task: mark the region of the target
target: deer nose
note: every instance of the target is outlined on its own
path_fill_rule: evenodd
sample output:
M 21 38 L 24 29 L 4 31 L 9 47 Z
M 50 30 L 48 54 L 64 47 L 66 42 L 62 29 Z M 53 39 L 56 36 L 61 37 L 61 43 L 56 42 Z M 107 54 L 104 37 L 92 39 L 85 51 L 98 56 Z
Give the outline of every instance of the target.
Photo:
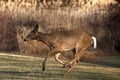
M 25 38 L 24 41 L 27 41 Z

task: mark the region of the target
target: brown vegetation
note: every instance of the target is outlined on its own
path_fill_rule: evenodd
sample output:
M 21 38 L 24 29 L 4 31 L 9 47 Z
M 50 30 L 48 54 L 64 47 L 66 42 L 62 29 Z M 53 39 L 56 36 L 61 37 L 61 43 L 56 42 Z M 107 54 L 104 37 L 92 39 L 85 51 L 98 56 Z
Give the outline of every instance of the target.
M 14 23 L 12 19 L 8 14 L 4 12 L 5 13 L 1 12 L 0 13 L 0 51 L 8 51 L 9 52 L 14 51 L 18 51 L 19 49 L 17 41 L 15 27 Z
M 35 41 L 27 43 L 23 43 L 23 38 L 27 35 L 32 28 L 32 26 L 36 24 L 37 23 L 41 26 L 41 30 L 40 28 L 39 31 L 45 29 L 45 31 L 50 32 L 56 30 L 61 30 L 79 28 L 83 29 L 88 32 L 92 35 L 96 36 L 98 40 L 98 49 L 115 50 L 120 50 L 120 44 L 119 46 L 120 39 L 120 35 L 119 31 L 120 31 L 119 27 L 120 23 L 119 24 L 120 18 L 120 5 L 119 0 L 111 0 L 107 1 L 101 0 L 66 0 L 66 2 L 63 1 L 65 0 L 40 0 L 44 2 L 37 2 L 38 0 L 30 0 L 32 1 L 26 0 L 1 0 L 0 3 L 0 44 L 1 42 L 0 50 L 3 51 L 10 51 L 19 50 L 19 48 L 21 52 L 23 52 L 31 54 L 36 54 L 44 53 L 48 52 L 46 46 L 41 43 L 39 43 Z M 11 39 L 6 38 L 5 36 L 9 37 Z M 47 1 L 53 1 L 51 2 L 45 2 Z

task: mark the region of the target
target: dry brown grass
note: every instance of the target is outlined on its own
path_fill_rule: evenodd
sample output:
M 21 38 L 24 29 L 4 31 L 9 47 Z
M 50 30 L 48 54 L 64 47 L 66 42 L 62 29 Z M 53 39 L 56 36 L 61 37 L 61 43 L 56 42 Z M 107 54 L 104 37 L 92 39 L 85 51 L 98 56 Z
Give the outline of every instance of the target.
M 5 28 L 6 32 L 1 31 L 3 37 L 3 34 L 13 34 L 14 38 L 10 37 L 11 39 L 11 40 L 8 39 L 7 41 L 11 41 L 13 38 L 15 41 L 17 37 L 16 44 L 9 45 L 7 43 L 3 44 L 3 49 L 5 46 L 7 47 L 11 46 L 13 51 L 13 46 L 15 46 L 19 48 L 21 52 L 23 52 L 34 55 L 35 54 L 45 54 L 47 51 L 47 47 L 41 43 L 39 43 L 35 41 L 27 43 L 25 43 L 23 42 L 23 38 L 26 37 L 26 36 L 32 28 L 33 25 L 37 23 L 48 32 L 50 31 L 50 32 L 55 30 L 57 29 L 61 30 L 66 29 L 76 29 L 74 28 L 84 29 L 84 30 L 92 35 L 96 36 L 98 40 L 98 49 L 108 49 L 106 50 L 112 49 L 119 48 L 119 45 L 116 43 L 119 43 L 119 31 L 118 27 L 119 23 L 119 17 L 114 23 L 113 19 L 110 19 L 114 16 L 116 16 L 116 12 L 119 8 L 115 5 L 118 4 L 114 1 L 111 1 L 113 0 L 103 2 L 103 0 L 100 0 L 100 2 L 93 0 L 92 5 L 90 0 L 87 0 L 86 4 L 85 1 L 81 2 L 78 0 L 78 6 L 70 9 L 69 5 L 65 5 L 68 7 L 60 7 L 49 9 L 43 8 L 42 4 L 40 2 L 40 6 L 37 7 L 38 3 L 37 5 L 36 0 L 32 0 L 30 3 L 29 1 L 25 2 L 23 0 L 19 0 L 22 2 L 16 1 L 5 1 L 1 0 L 0 3 L 0 7 L 2 15 L 0 16 L 9 17 L 10 19 L 5 18 L 1 18 L 2 23 L 0 24 L 1 30 L 3 25 L 4 26 L 7 28 Z M 110 15 L 114 15 L 110 18 L 109 17 Z M 0 41 L 4 40 L 5 41 L 2 37 Z M 15 26 L 15 28 L 10 28 L 13 26 Z M 112 12 L 108 11 L 112 9 Z M 14 35 L 14 31 L 16 30 L 16 32 Z M 109 4 L 112 3 L 112 6 Z M 8 26 L 11 26 L 9 29 Z M 117 28 L 113 27 L 116 26 L 117 26 Z M 5 14 L 3 13 L 7 13 L 7 15 Z M 13 33 L 12 31 L 11 29 L 13 29 Z M 119 13 L 118 11 L 117 15 Z M 113 22 L 113 24 L 110 23 Z M 41 31 L 41 29 L 38 30 Z M 116 32 L 113 31 L 116 30 Z M 17 42 L 18 42 L 18 44 L 17 46 Z M 116 34 L 117 32 L 117 36 Z M 104 47 L 103 45 L 104 43 Z
M 19 50 L 17 41 L 16 36 L 16 32 L 14 23 L 11 17 L 10 15 L 9 17 L 9 14 L 5 12 L 0 11 L 0 51 L 9 51 L 7 52 L 14 51 L 18 51 Z

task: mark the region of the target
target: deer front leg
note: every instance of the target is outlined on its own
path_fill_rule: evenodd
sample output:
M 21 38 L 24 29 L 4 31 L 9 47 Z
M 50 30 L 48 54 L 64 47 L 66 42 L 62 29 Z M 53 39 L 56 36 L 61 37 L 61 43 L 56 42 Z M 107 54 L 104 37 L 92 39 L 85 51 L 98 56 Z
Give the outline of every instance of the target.
M 55 60 L 61 64 L 64 65 L 64 61 L 63 63 L 59 58 L 61 54 L 62 53 L 56 53 L 54 56 Z
M 51 50 L 49 54 L 48 52 L 47 55 L 46 55 L 44 60 L 42 64 L 42 71 L 44 71 L 46 66 L 45 64 L 46 64 L 47 59 L 50 55 L 51 54 L 55 54 L 57 50 L 55 49 L 53 50 Z M 56 57 L 58 56 L 59 57 L 57 54 Z
M 61 60 L 59 58 L 61 54 L 61 50 L 60 52 L 59 48 L 54 48 L 50 51 L 51 55 L 52 53 L 54 57 L 57 62 L 63 65 L 65 65 L 65 63 Z
M 46 64 L 45 66 L 48 56 L 49 58 L 50 53 L 46 53 L 48 54 L 46 55 L 44 60 L 42 64 L 42 71 L 44 71 L 46 66 Z

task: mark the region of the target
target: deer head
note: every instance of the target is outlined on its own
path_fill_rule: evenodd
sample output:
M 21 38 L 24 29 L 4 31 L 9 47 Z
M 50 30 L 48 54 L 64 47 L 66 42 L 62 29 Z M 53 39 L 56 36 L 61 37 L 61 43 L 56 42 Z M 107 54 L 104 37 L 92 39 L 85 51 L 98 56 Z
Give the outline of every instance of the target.
M 24 40 L 24 41 L 28 41 L 36 39 L 36 38 L 38 34 L 38 28 L 40 27 L 37 25 L 39 24 L 35 25 L 33 29 L 27 36 Z

